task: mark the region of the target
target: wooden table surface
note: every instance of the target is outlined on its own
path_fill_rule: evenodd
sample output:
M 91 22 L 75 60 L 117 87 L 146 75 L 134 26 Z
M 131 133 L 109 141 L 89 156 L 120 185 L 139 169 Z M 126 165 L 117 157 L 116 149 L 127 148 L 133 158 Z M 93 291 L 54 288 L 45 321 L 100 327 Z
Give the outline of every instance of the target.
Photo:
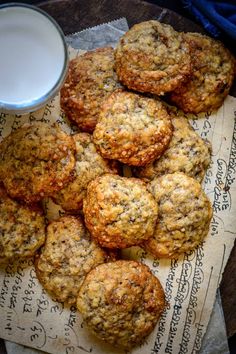
M 173 26 L 176 30 L 204 32 L 201 27 L 187 19 L 169 10 L 161 8 L 153 4 L 138 0 L 53 0 L 40 3 L 39 6 L 55 18 L 62 28 L 65 34 L 73 33 L 96 25 L 123 17 L 127 19 L 129 26 L 142 21 L 152 19 L 158 19 Z M 224 272 L 220 288 L 224 313 L 226 322 L 227 332 L 229 337 L 236 333 L 236 270 L 236 246 L 235 244 L 229 260 Z M 236 88 L 235 85 L 231 92 L 236 98 Z

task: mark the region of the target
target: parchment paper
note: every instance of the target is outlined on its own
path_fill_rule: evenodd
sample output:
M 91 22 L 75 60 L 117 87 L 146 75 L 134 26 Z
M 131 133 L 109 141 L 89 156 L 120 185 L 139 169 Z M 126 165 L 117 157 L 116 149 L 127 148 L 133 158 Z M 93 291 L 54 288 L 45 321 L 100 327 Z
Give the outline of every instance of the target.
M 212 162 L 203 184 L 205 190 L 212 202 L 214 213 L 209 234 L 204 243 L 194 252 L 187 254 L 176 260 L 154 260 L 137 247 L 125 251 L 125 257 L 138 259 L 149 265 L 153 272 L 160 280 L 165 290 L 167 306 L 160 320 L 155 329 L 142 346 L 135 349 L 131 353 L 138 354 L 169 353 L 195 353 L 199 351 L 204 333 L 205 333 L 215 299 L 216 291 L 235 238 L 236 188 L 236 99 L 229 96 L 222 107 L 215 114 L 193 121 L 192 125 L 201 136 L 211 141 L 213 146 Z M 120 354 L 125 352 L 114 348 L 97 340 L 83 325 L 81 317 L 74 307 L 67 307 L 63 304 L 58 303 L 48 296 L 37 280 L 31 259 L 6 266 L 0 269 L 0 336 L 5 339 L 52 353 L 69 353 Z M 60 110 L 58 95 L 43 109 L 25 116 L 0 114 L 0 135 L 1 139 L 26 122 L 43 121 L 50 123 L 57 122 L 68 134 L 74 130 L 68 123 Z M 45 204 L 49 220 L 58 216 L 58 208 L 51 202 L 46 200 Z M 116 41 L 122 33 L 119 25 Z M 79 53 L 70 50 L 71 57 Z M 95 42 L 93 36 L 93 45 L 90 49 L 94 48 Z M 95 33 L 100 30 L 97 26 Z

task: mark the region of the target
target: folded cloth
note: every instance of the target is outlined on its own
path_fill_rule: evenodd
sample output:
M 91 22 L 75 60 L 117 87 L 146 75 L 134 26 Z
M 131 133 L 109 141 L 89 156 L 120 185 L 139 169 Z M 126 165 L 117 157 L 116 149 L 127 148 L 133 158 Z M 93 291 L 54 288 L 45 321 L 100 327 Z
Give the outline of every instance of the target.
M 223 32 L 227 34 L 236 41 L 236 1 L 234 0 L 223 1 L 217 0 L 182 0 L 184 7 L 188 9 L 203 26 L 212 36 L 217 37 Z

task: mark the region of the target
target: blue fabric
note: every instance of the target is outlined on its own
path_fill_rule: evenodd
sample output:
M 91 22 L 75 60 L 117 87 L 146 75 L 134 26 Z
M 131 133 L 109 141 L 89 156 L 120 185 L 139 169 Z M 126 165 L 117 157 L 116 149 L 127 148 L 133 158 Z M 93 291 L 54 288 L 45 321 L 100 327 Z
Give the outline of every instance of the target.
M 220 1 L 222 0 L 182 0 L 184 7 L 188 9 L 203 26 L 209 33 L 215 37 L 219 36 L 221 32 L 225 32 L 227 34 L 236 41 L 236 0 Z

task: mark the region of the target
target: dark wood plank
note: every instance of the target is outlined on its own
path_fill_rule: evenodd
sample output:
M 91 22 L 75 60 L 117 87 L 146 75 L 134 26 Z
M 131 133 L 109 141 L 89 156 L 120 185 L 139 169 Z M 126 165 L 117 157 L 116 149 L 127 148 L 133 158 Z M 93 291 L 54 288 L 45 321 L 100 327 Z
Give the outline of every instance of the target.
M 225 318 L 227 333 L 228 337 L 233 336 L 236 332 L 236 241 L 233 248 L 227 264 L 225 268 L 224 272 L 220 286 L 220 290 L 222 302 L 223 309 Z
M 0 339 L 0 354 L 7 354 L 5 346 L 4 341 Z
M 86 0 L 54 0 L 39 4 L 39 6 L 53 16 L 64 30 L 65 34 L 71 33 L 106 22 L 114 20 L 121 17 L 126 17 L 127 20 L 130 26 L 139 22 L 151 19 L 157 19 L 162 14 L 162 20 L 163 22 L 172 24 L 178 30 L 187 31 L 191 28 L 192 31 L 203 32 L 202 28 L 194 23 L 187 19 L 183 19 L 183 17 L 169 10 L 164 10 L 158 6 L 139 0 Z
M 176 30 L 183 31 L 200 32 L 204 33 L 201 27 L 178 14 L 169 10 L 161 8 L 153 4 L 138 0 L 51 0 L 38 5 L 56 19 L 66 34 L 74 33 L 83 29 L 123 17 L 127 19 L 129 26 L 139 22 L 151 19 L 159 19 L 163 22 L 171 24 Z M 236 333 L 236 280 L 236 245 L 233 250 L 228 263 L 225 269 L 220 287 L 228 337 Z M 236 98 L 236 84 L 231 92 Z

